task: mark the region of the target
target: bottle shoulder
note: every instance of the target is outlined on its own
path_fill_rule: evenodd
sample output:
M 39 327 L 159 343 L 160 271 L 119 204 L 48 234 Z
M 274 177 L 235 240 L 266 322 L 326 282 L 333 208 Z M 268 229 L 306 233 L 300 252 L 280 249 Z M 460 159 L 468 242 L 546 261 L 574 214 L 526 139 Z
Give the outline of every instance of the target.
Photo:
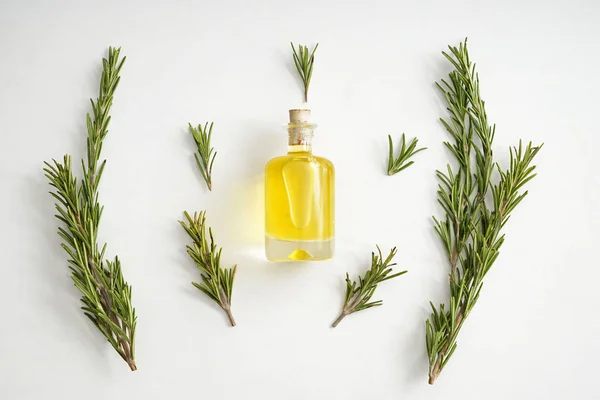
M 286 165 L 294 163 L 306 163 L 317 164 L 327 169 L 334 170 L 334 166 L 332 162 L 325 157 L 317 156 L 313 154 L 288 154 L 276 157 L 270 160 L 266 165 L 266 169 L 276 168 L 280 168 Z
M 332 169 L 334 169 L 334 167 L 333 162 L 328 159 L 324 157 L 319 156 L 315 156 L 315 157 L 318 161 L 320 163 Z

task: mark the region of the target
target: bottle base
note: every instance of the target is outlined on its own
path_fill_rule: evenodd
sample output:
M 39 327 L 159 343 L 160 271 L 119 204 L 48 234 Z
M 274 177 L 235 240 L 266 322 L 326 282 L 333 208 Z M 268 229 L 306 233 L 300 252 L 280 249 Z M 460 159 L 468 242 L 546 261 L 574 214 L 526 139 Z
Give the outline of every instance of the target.
M 295 262 L 318 261 L 328 260 L 333 257 L 334 245 L 334 239 L 313 241 L 289 240 L 282 240 L 266 236 L 265 239 L 265 253 L 268 260 L 282 262 Z

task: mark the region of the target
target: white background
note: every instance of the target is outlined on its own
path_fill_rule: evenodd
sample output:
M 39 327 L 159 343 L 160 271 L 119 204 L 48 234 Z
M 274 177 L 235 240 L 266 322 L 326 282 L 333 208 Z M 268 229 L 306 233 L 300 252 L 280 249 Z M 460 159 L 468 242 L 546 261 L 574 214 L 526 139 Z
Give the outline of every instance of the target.
M 600 344 L 597 243 L 600 238 L 600 170 L 596 156 L 598 146 L 600 7 L 598 1 L 308 1 L 47 1 L 1 0 L 0 5 L 0 306 L 0 398 L 5 399 L 509 399 L 599 399 L 596 385 Z M 498 123 L 494 154 L 505 165 L 508 147 L 520 139 L 546 144 L 536 160 L 540 174 L 528 186 L 530 194 L 511 216 L 500 257 L 486 279 L 482 295 L 459 337 L 459 347 L 436 384 L 428 386 L 424 330 L 430 302 L 447 301 L 447 263 L 429 217 L 442 213 L 436 203 L 435 169 L 444 168 L 449 156 L 441 143 L 448 138 L 438 121 L 445 107 L 433 84 L 451 70 L 440 51 L 468 36 L 471 57 L 477 63 L 490 120 Z M 100 234 L 110 257 L 119 254 L 138 314 L 137 371 L 133 374 L 79 310 L 79 294 L 72 284 L 58 236 L 48 184 L 42 173 L 42 162 L 69 153 L 78 159 L 84 156 L 88 99 L 97 95 L 102 59 L 109 45 L 121 45 L 127 58 L 113 108 L 113 118 L 102 154 L 108 161 L 99 194 L 105 207 Z M 292 65 L 290 42 L 319 45 L 310 93 L 316 131 L 315 152 L 333 160 L 337 171 L 337 255 L 332 262 L 278 266 L 263 257 L 263 167 L 270 158 L 285 153 L 287 109 L 301 105 L 301 87 Z M 239 264 L 232 306 L 239 325 L 230 329 L 223 313 L 189 283 L 200 275 L 183 250 L 189 240 L 177 223 L 184 210 L 206 209 L 226 265 Z M 410 273 L 380 286 L 375 295 L 385 306 L 349 316 L 335 330 L 329 327 L 341 308 L 346 270 L 354 276 L 367 268 L 374 245 L 399 248 L 397 262 Z M 218 154 L 214 169 L 214 191 L 208 192 L 193 161 L 194 146 L 186 125 L 215 120 L 214 141 Z M 430 149 L 415 157 L 416 164 L 392 178 L 385 175 L 388 132 L 398 139 L 403 131 Z

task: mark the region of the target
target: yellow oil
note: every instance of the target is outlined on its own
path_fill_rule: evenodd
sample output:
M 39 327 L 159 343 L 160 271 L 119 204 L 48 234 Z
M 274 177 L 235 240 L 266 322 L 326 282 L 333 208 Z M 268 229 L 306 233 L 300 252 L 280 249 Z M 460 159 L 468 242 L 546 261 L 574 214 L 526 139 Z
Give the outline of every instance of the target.
M 285 156 L 275 158 L 267 164 L 265 172 L 265 202 L 266 254 L 268 259 L 276 261 L 305 261 L 330 259 L 333 255 L 334 225 L 334 166 L 329 160 L 316 156 L 302 146 L 290 146 L 290 152 Z M 300 148 L 299 152 L 294 147 Z

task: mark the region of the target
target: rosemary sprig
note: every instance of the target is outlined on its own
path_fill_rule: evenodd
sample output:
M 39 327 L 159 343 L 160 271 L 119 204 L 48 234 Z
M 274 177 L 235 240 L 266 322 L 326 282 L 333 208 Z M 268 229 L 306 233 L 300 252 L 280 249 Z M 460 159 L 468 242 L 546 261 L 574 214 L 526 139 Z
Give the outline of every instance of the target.
M 294 62 L 301 79 L 302 79 L 304 87 L 304 101 L 308 103 L 308 92 L 311 79 L 312 75 L 314 60 L 314 55 L 318 47 L 318 42 L 311 53 L 307 46 L 299 45 L 297 51 L 293 43 L 290 43 L 293 51 L 293 56 Z
M 189 129 L 197 146 L 198 152 L 194 154 L 197 165 L 206 183 L 209 190 L 212 190 L 212 169 L 217 152 L 211 147 L 210 143 L 213 127 L 213 122 L 211 122 L 209 127 L 207 122 L 203 128 L 200 123 L 196 129 L 189 123 Z
M 433 384 L 447 364 L 457 345 L 457 336 L 463 324 L 479 297 L 484 278 L 498 256 L 504 237 L 501 230 L 509 219 L 511 212 L 529 192 L 521 190 L 525 184 L 536 176 L 532 161 L 542 146 L 519 145 L 510 149 L 510 166 L 505 171 L 492 158 L 492 147 L 496 127 L 489 125 L 484 102 L 480 96 L 480 82 L 474 64 L 470 61 L 466 40 L 457 47 L 449 47 L 450 53 L 442 52 L 455 69 L 449 76 L 449 82 L 442 80 L 438 86 L 447 100 L 450 119 L 440 120 L 454 141 L 444 143 L 456 159 L 458 167 L 453 170 L 448 164 L 447 173 L 436 171 L 439 181 L 438 200 L 447 215 L 443 221 L 434 218 L 435 228 L 447 251 L 450 267 L 449 281 L 450 287 L 450 299 L 448 309 L 443 303 L 437 308 L 431 303 L 433 312 L 426 324 L 426 345 L 429 358 L 429 383 Z M 491 183 L 493 169 L 499 173 L 498 183 Z M 491 202 L 487 199 L 491 190 Z
M 365 273 L 364 278 L 360 276 L 358 284 L 350 279 L 348 273 L 346 273 L 346 295 L 342 312 L 332 325 L 334 328 L 349 314 L 376 306 L 381 306 L 384 302 L 380 300 L 369 302 L 378 284 L 384 281 L 397 277 L 406 273 L 406 270 L 395 274 L 389 275 L 392 271 L 392 267 L 397 263 L 391 263 L 397 251 L 395 247 L 391 249 L 389 254 L 384 261 L 379 245 L 377 247 L 378 254 L 372 253 L 371 268 Z
M 186 210 L 184 213 L 186 221 L 179 221 L 182 226 L 193 241 L 193 246 L 186 246 L 187 252 L 201 272 L 201 283 L 192 282 L 193 285 L 218 304 L 226 313 L 232 326 L 237 325 L 231 311 L 232 288 L 237 267 L 236 265 L 229 269 L 219 267 L 222 249 L 217 247 L 214 242 L 212 229 L 208 228 L 210 243 L 207 238 L 206 229 L 206 212 L 194 213 L 193 219 Z
M 404 132 L 401 137 L 401 145 L 399 154 L 397 158 L 394 158 L 394 149 L 391 135 L 388 135 L 389 150 L 388 159 L 388 167 L 387 174 L 391 176 L 403 170 L 413 164 L 414 160 L 407 163 L 407 160 L 419 152 L 428 149 L 425 147 L 417 149 L 416 148 L 418 142 L 418 138 L 413 138 L 407 146 Z
M 92 101 L 93 118 L 87 113 L 87 163 L 82 159 L 83 178 L 79 182 L 73 173 L 70 155 L 65 155 L 62 164 L 53 159 L 53 164 L 45 162 L 44 172 L 55 191 L 49 193 L 56 199 L 57 218 L 64 223 L 64 227 L 58 227 L 58 234 L 64 240 L 61 245 L 70 258 L 68 262 L 74 284 L 81 292 L 84 313 L 100 331 L 133 371 L 137 369 L 134 358 L 135 352 L 134 338 L 137 318 L 131 302 L 131 287 L 125 282 L 118 257 L 112 262 L 104 259 L 106 244 L 100 250 L 97 241 L 98 228 L 103 208 L 98 202 L 98 187 L 105 165 L 105 159 L 98 167 L 103 141 L 108 132 L 109 115 L 114 93 L 120 80 L 119 73 L 126 58 L 119 60 L 120 48 L 110 48 L 108 59 L 103 59 L 103 69 L 98 97 L 96 101 Z

